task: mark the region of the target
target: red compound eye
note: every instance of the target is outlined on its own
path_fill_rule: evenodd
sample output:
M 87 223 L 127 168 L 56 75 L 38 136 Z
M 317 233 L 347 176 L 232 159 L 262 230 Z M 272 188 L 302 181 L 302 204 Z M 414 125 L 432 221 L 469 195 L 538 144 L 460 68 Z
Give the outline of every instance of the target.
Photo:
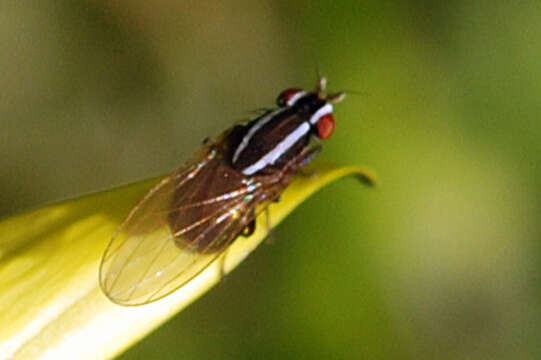
M 303 90 L 296 88 L 289 88 L 281 93 L 278 97 L 276 101 L 277 105 L 281 107 L 290 106 L 294 104 L 302 95 L 304 92 Z
M 318 135 L 321 139 L 327 139 L 333 134 L 335 126 L 335 120 L 333 114 L 329 113 L 321 117 L 317 123 Z

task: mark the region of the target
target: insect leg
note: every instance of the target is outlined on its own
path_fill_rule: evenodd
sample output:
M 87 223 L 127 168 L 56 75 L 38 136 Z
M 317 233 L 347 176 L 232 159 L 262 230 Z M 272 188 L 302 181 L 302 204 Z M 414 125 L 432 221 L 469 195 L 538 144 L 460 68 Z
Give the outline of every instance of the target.
M 311 148 L 304 154 L 301 157 L 298 163 L 300 167 L 302 167 L 306 165 L 312 161 L 322 150 L 322 146 L 319 144 Z
M 307 177 L 310 177 L 314 175 L 314 173 L 303 170 L 303 167 L 310 163 L 322 150 L 322 145 L 317 145 L 310 148 L 306 151 L 300 154 L 294 161 L 293 168 L 299 170 L 299 175 Z
M 255 220 L 252 220 L 246 225 L 242 231 L 242 236 L 247 237 L 253 234 L 255 230 Z
M 265 242 L 266 244 L 270 244 L 274 243 L 274 230 L 272 227 L 270 219 L 270 212 L 269 207 L 266 207 L 265 209 L 265 213 L 267 232 L 267 238 L 266 236 Z
M 252 220 L 247 223 L 241 232 L 240 235 L 247 237 L 251 236 L 254 233 L 256 225 L 256 217 L 255 208 L 250 210 L 250 218 L 252 218 Z
M 252 220 L 248 222 L 242 230 L 238 234 L 233 236 L 235 238 L 241 236 L 247 237 L 253 234 L 255 230 L 256 224 L 256 214 L 255 207 L 248 212 L 249 215 L 245 215 L 244 220 L 245 221 L 251 218 Z M 219 259 L 220 271 L 219 273 L 220 281 L 224 279 L 226 274 L 225 273 L 225 262 L 229 249 L 230 248 L 226 248 L 222 254 Z
M 256 224 L 255 218 L 245 226 L 241 234 L 242 236 L 246 237 L 250 236 L 254 233 Z

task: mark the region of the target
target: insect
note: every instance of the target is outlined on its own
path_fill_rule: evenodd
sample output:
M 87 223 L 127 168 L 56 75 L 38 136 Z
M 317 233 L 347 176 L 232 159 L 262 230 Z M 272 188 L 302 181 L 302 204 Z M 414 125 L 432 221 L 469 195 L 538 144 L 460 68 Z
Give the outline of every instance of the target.
M 205 141 L 201 150 L 188 162 L 153 188 L 130 213 L 110 242 L 103 256 L 100 267 L 100 287 L 113 302 L 123 305 L 140 305 L 158 300 L 186 284 L 214 261 L 241 235 L 250 235 L 255 229 L 255 221 L 258 214 L 279 198 L 296 173 L 316 156 L 321 150 L 320 140 L 328 139 L 333 133 L 335 126 L 332 106 L 344 98 L 345 92 L 326 94 L 326 78 L 320 78 L 314 92 L 290 87 L 277 97 L 277 108 L 264 111 L 261 115 L 246 124 L 234 126 L 215 138 Z

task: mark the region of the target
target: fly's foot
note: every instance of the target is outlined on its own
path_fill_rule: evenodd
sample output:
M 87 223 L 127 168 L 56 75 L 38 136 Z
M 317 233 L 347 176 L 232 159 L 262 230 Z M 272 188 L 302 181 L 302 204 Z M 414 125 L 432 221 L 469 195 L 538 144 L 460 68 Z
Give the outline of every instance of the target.
M 247 237 L 251 236 L 255 231 L 256 222 L 255 219 L 254 219 L 245 226 L 241 233 L 242 236 Z

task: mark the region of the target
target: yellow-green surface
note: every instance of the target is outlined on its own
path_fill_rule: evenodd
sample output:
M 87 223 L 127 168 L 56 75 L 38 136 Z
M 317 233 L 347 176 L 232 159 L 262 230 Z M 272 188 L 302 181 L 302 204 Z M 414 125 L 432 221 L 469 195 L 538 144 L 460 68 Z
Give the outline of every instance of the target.
M 119 357 L 123 359 L 446 359 L 541 359 L 541 221 L 541 101 L 541 8 L 538 0 L 512 1 L 345 0 L 131 1 L 7 0 L 0 5 L 0 214 L 6 216 L 47 203 L 170 172 L 184 162 L 207 136 L 214 136 L 255 109 L 272 105 L 279 92 L 290 86 L 314 87 L 317 67 L 329 78 L 329 91 L 353 90 L 365 95 L 351 94 L 335 108 L 336 130 L 316 162 L 366 165 L 375 170 L 382 184 L 376 191 L 360 191 L 352 181 L 337 182 L 306 201 L 275 229 L 272 245 L 263 245 L 219 285 Z
M 10 324 L 0 328 L 0 352 L 3 358 L 18 358 L 23 359 L 46 358 L 96 359 L 113 356 L 134 343 L 195 300 L 221 279 L 221 266 L 226 274 L 239 264 L 265 237 L 267 219 L 259 219 L 255 234 L 247 238 L 240 238 L 228 249 L 223 262 L 216 261 L 188 284 L 164 299 L 152 304 L 136 307 L 124 307 L 111 303 L 100 291 L 97 274 L 100 259 L 108 242 L 128 212 L 156 181 L 152 180 L 54 205 L 0 222 L 0 235 L 3 239 L 0 267 L 0 324 Z M 283 195 L 283 200 L 269 209 L 271 216 L 268 225 L 275 226 L 303 200 L 318 189 L 339 177 L 350 175 L 360 176 L 372 182 L 370 175 L 358 167 L 341 168 L 328 166 L 319 168 L 312 176 L 301 177 L 294 181 Z

